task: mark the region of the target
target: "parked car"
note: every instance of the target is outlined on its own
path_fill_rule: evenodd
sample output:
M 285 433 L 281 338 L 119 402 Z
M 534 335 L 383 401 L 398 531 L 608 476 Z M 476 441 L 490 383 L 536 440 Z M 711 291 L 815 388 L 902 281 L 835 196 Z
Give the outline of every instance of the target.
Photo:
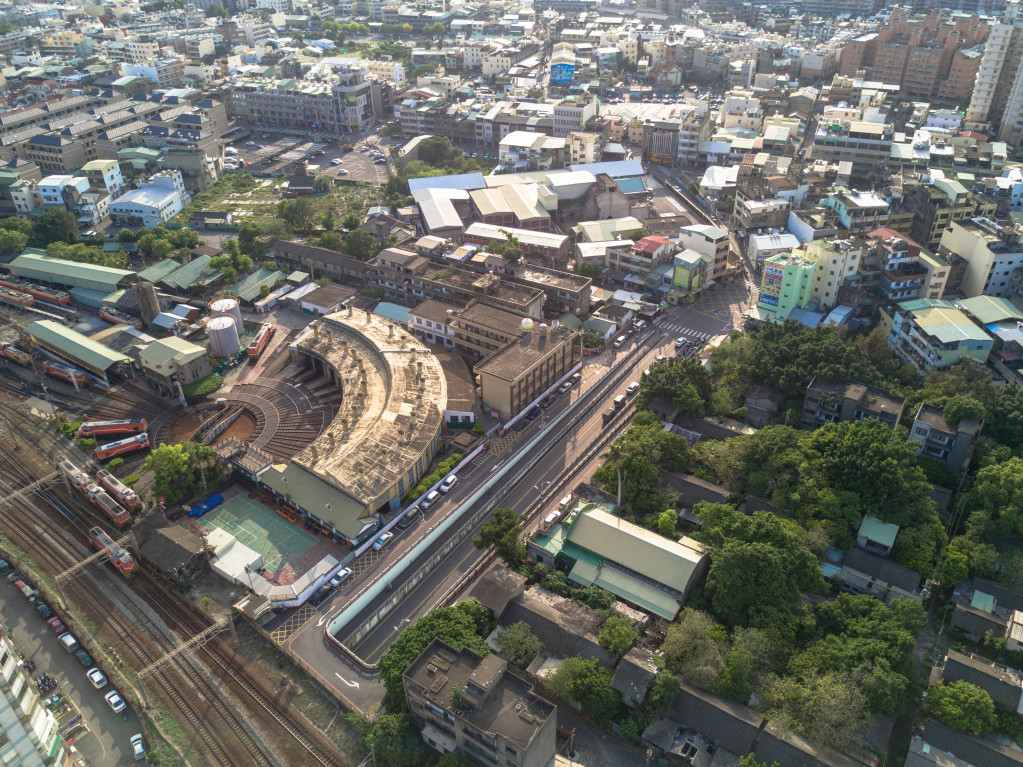
M 528 411 L 525 417 L 528 420 L 535 420 L 541 414 L 542 410 L 539 405 L 536 405 Z
M 551 395 L 546 396 L 539 404 L 541 408 L 546 409 L 553 405 L 555 401 L 554 397 Z
M 143 761 L 146 757 L 143 738 L 141 733 L 132 736 L 130 740 L 135 761 Z
M 513 428 L 517 432 L 522 432 L 529 425 L 530 421 L 524 418 L 517 421 Z
M 48 619 L 47 623 L 51 628 L 55 634 L 59 636 L 67 631 L 62 622 L 56 617 Z
M 331 588 L 336 588 L 353 573 L 351 569 L 346 567 L 338 571 L 330 581 Z
M 386 164 L 387 160 L 381 157 L 380 157 L 375 159 L 374 158 L 373 163 L 376 165 L 381 165 Z
M 393 533 L 388 531 L 384 533 L 376 540 L 372 546 L 373 550 L 379 551 L 389 544 L 394 537 Z
M 426 494 L 426 495 L 419 505 L 420 508 L 425 511 L 429 509 L 440 498 L 440 494 L 437 490 L 433 490 Z
M 658 354 L 655 359 L 655 363 L 659 363 L 663 362 L 668 358 L 664 355 L 662 354 Z
M 37 613 L 44 619 L 48 619 L 53 616 L 53 612 L 51 608 L 44 602 L 39 601 L 34 607 Z
M 402 519 L 398 522 L 398 526 L 403 529 L 406 529 L 412 525 L 420 519 L 422 515 L 421 509 L 417 506 L 409 510 Z
M 107 679 L 101 670 L 97 667 L 93 667 L 87 671 L 86 675 L 89 680 L 96 689 L 100 689 L 107 685 Z
M 6 575 L 12 571 L 12 567 L 6 560 L 0 559 L 0 574 Z
M 567 381 L 561 385 L 557 390 L 559 394 L 564 394 L 568 392 L 572 387 L 572 381 Z
M 8 580 L 12 583 L 18 580 L 24 580 L 25 576 L 18 571 L 12 569 L 7 575 Z
M 439 487 L 439 492 L 446 494 L 454 487 L 458 480 L 457 474 L 450 474 L 442 481 Z
M 581 373 L 577 373 L 573 374 L 569 380 L 573 386 L 581 381 L 582 377 Z
M 81 646 L 77 639 L 69 632 L 64 632 L 58 638 L 58 640 L 64 648 L 69 654 L 77 652 Z
M 339 158 L 335 158 L 330 161 L 330 165 L 335 166 L 341 165 L 343 161 Z
M 74 657 L 81 663 L 83 667 L 87 668 L 93 665 L 93 660 L 89 654 L 84 649 L 80 649 L 80 650 L 74 653 Z
M 127 705 L 126 703 L 116 690 L 112 690 L 104 695 L 104 699 L 114 712 L 115 713 L 120 713 L 126 709 Z
M 640 384 L 637 382 L 632 382 L 626 387 L 626 392 L 628 396 L 634 395 L 638 391 Z
M 343 168 L 338 170 L 338 175 L 340 176 L 344 176 L 349 175 L 349 171 L 346 169 L 344 169 Z

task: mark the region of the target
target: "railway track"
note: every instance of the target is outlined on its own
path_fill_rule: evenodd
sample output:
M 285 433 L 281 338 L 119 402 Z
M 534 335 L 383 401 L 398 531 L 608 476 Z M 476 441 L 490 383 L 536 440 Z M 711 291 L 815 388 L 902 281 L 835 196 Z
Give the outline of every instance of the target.
M 101 564 L 69 584 L 69 590 L 117 633 L 140 667 L 148 665 L 176 646 L 181 639 L 168 635 L 168 630 L 181 629 L 188 638 L 211 626 L 208 619 L 190 612 L 189 606 L 180 604 L 180 598 L 146 573 L 140 574 L 148 607 L 165 622 L 166 628 L 158 625 L 130 594 L 124 594 L 124 582 Z M 213 760 L 209 763 L 228 765 L 265 765 L 275 767 L 280 764 L 272 752 L 266 748 L 211 680 L 211 674 L 192 656 L 181 654 L 166 670 L 162 669 L 152 675 L 154 685 L 184 716 Z M 78 495 L 44 489 L 31 494 L 63 515 L 69 530 L 22 499 L 7 505 L 0 513 L 6 528 L 37 555 L 45 568 L 58 573 L 81 559 L 81 552 L 71 551 L 66 539 L 71 534 L 84 551 L 91 551 L 83 534 L 94 522 L 84 522 L 81 511 L 93 512 Z M 328 755 L 331 746 L 317 743 L 302 731 L 306 728 L 274 701 L 274 695 L 240 673 L 233 651 L 223 648 L 219 640 L 213 640 L 198 650 L 213 663 L 211 667 L 225 684 L 235 685 L 258 706 L 259 718 L 274 722 L 303 749 L 301 764 L 335 765 L 342 762 Z M 16 488 L 34 480 L 30 472 L 8 454 L 0 454 L 0 477 Z M 149 637 L 150 646 L 141 637 Z
M 175 670 L 159 670 L 151 676 L 155 685 L 185 717 L 218 764 L 232 766 L 255 765 L 277 767 L 277 761 L 248 730 L 247 726 L 209 680 L 208 672 L 193 659 L 183 654 L 173 661 Z M 78 578 L 69 583 L 69 589 L 87 606 L 110 625 L 140 666 L 147 666 L 174 648 L 176 641 L 168 636 L 133 599 L 128 598 L 114 602 L 113 597 L 121 591 L 113 575 L 102 567 L 89 569 L 89 577 Z M 32 506 L 19 500 L 0 513 L 0 518 L 10 531 L 15 531 L 38 552 L 44 555 L 44 562 L 59 572 L 73 565 L 80 558 L 58 543 L 66 532 L 46 517 L 34 513 Z M 0 461 L 0 476 L 16 485 L 29 482 L 30 475 L 25 469 L 5 456 Z M 79 517 L 68 514 L 69 506 L 62 499 L 63 513 L 80 539 L 87 526 Z M 36 493 L 42 501 L 53 503 L 49 490 Z M 27 521 L 14 511 L 15 506 L 30 516 L 31 521 Z M 42 537 L 32 526 L 41 527 L 50 534 Z M 198 693 L 194 700 L 186 693 L 191 687 Z M 147 645 L 139 636 L 147 636 L 153 645 Z M 210 722 L 218 720 L 223 725 L 215 729 Z M 127 609 L 130 621 L 117 608 Z M 200 710 L 199 700 L 207 701 L 207 705 Z M 234 737 L 224 737 L 225 731 Z

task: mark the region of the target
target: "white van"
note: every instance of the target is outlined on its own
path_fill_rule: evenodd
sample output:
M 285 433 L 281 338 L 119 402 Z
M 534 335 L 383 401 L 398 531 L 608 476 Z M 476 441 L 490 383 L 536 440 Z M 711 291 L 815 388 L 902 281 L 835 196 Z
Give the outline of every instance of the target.
M 442 482 L 439 488 L 440 492 L 446 494 L 454 487 L 458 480 L 457 474 L 449 474 Z
M 426 495 L 424 499 L 420 502 L 419 507 L 424 510 L 428 510 L 439 498 L 440 494 L 437 490 L 433 490 Z

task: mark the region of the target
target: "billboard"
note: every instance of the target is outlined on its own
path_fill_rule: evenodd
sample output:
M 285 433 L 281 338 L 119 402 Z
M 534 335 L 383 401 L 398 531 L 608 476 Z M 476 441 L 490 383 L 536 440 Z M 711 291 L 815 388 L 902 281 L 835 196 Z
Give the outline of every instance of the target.
M 574 63 L 556 63 L 551 65 L 550 82 L 553 84 L 567 84 L 572 82 L 574 75 Z

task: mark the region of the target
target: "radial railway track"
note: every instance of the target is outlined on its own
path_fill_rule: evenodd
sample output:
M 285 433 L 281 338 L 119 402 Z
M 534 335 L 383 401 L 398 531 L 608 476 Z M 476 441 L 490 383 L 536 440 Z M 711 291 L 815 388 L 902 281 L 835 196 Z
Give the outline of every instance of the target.
M 184 716 L 207 752 L 208 763 L 235 767 L 254 765 L 276 766 L 283 763 L 251 732 L 250 725 L 235 713 L 234 703 L 218 689 L 217 683 L 236 686 L 258 705 L 257 717 L 271 720 L 301 746 L 301 764 L 335 765 L 339 763 L 309 736 L 287 711 L 276 703 L 273 695 L 239 672 L 230 652 L 215 637 L 193 653 L 180 653 L 172 662 L 150 674 L 148 683 L 160 691 Z M 180 643 L 180 638 L 167 635 L 167 628 L 160 627 L 138 603 L 123 591 L 124 584 L 99 561 L 84 574 L 68 582 L 69 589 L 117 634 L 140 669 L 156 661 Z M 66 540 L 69 532 L 89 551 L 84 532 L 93 524 L 80 517 L 85 502 L 75 496 L 65 496 L 43 488 L 34 493 L 40 501 L 61 512 L 69 523 L 69 530 L 20 499 L 1 508 L 0 517 L 8 531 L 34 552 L 36 562 L 56 575 L 82 558 Z M 136 580 L 144 581 L 147 605 L 170 629 L 179 628 L 187 639 L 211 626 L 207 618 L 194 614 L 161 584 L 143 571 Z M 0 478 L 15 488 L 30 484 L 35 478 L 9 455 L 0 452 Z M 195 659 L 200 653 L 210 660 L 213 675 Z

